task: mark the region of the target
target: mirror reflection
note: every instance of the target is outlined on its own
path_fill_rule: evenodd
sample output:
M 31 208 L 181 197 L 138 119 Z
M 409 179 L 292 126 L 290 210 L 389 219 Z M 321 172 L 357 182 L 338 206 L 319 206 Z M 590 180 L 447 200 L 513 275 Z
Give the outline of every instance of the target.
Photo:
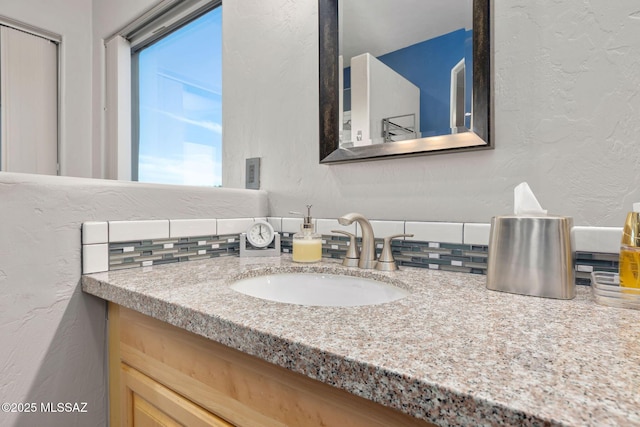
M 320 62 L 320 163 L 330 163 L 490 148 L 490 87 L 489 0 L 483 0 L 319 0 Z
M 428 1 L 402 0 L 339 0 L 339 67 L 340 125 L 340 147 L 362 146 L 468 131 L 471 125 L 472 59 L 472 0 Z

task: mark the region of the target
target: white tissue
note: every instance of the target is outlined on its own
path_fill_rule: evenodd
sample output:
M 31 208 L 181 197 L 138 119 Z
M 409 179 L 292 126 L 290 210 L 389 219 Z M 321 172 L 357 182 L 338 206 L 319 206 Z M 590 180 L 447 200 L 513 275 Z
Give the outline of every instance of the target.
M 531 215 L 533 214 L 546 215 L 548 211 L 543 209 L 527 183 L 523 182 L 514 188 L 514 215 Z

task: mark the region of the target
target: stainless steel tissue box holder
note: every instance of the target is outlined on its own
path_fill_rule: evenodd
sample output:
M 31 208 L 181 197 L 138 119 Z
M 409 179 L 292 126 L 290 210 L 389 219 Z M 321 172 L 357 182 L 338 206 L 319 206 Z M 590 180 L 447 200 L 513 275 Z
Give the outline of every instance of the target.
M 575 297 L 574 262 L 571 241 L 572 218 L 559 216 L 514 216 L 498 216 L 492 218 L 488 256 L 487 279 L 487 289 L 525 295 L 561 299 L 571 299 Z

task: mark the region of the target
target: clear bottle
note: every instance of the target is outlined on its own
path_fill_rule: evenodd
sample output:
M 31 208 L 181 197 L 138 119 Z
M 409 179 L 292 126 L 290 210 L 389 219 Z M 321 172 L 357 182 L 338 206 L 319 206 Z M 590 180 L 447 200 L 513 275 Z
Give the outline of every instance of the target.
M 311 205 L 307 205 L 307 214 L 304 219 L 300 232 L 293 234 L 292 253 L 292 259 L 294 262 L 307 263 L 320 262 L 322 257 L 322 236 L 315 232 L 315 228 L 313 222 L 310 211 Z
M 623 230 L 620 253 L 619 265 L 620 287 L 640 288 L 640 276 L 639 272 L 640 262 L 640 203 L 634 203 L 633 208 L 633 212 L 628 213 Z

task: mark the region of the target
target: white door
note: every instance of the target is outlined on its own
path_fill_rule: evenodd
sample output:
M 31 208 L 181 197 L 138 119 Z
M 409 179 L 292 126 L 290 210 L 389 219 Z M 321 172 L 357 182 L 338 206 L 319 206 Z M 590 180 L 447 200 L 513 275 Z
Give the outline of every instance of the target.
M 0 26 L 0 128 L 0 170 L 5 171 L 57 175 L 58 142 L 58 46 L 50 40 L 5 26 Z

